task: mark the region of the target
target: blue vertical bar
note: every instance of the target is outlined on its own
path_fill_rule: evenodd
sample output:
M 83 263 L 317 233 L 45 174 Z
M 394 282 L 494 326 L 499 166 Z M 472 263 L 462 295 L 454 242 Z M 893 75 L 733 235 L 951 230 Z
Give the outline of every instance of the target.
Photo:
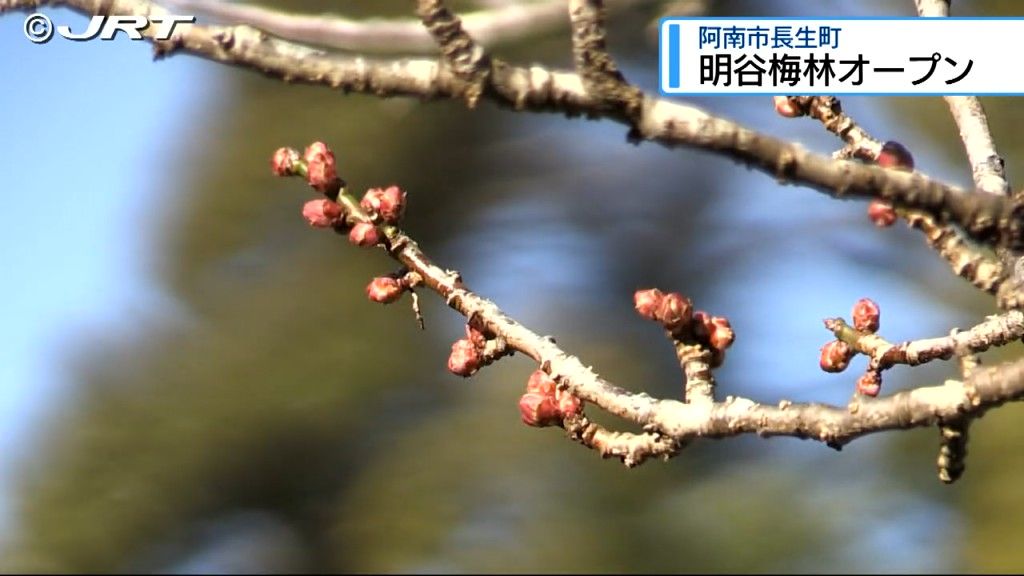
M 671 23 L 666 27 L 668 28 L 669 72 L 669 87 L 672 89 L 677 89 L 681 86 L 680 73 L 680 25 L 676 23 Z

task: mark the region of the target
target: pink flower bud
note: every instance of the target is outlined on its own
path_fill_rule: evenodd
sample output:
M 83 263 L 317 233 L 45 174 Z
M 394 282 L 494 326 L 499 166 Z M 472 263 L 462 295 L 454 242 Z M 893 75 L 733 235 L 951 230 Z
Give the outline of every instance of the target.
M 731 346 L 735 339 L 735 335 L 727 318 L 715 316 L 710 318 L 710 325 L 709 344 L 714 348 L 720 350 L 724 350 Z
M 368 189 L 359 203 L 365 210 L 379 214 L 383 221 L 390 224 L 395 224 L 399 222 L 404 213 L 406 204 L 406 193 L 396 186 L 390 186 L 385 189 L 375 188 Z
M 333 161 L 333 152 L 324 142 L 316 141 L 309 145 L 305 150 L 303 157 L 304 161 L 308 163 L 312 162 L 317 156 L 330 156 Z
M 404 214 L 406 203 L 406 193 L 396 186 L 390 186 L 383 191 L 380 197 L 378 212 L 383 220 L 388 223 L 393 224 L 398 223 Z
M 894 141 L 888 141 L 884 143 L 880 152 L 876 159 L 876 163 L 880 166 L 886 168 L 891 168 L 906 171 L 912 171 L 915 165 L 913 156 L 907 148 L 898 142 Z
M 381 199 L 384 190 L 380 188 L 369 188 L 364 194 L 360 202 L 361 207 L 368 212 L 378 212 L 379 210 Z
M 877 304 L 868 298 L 862 298 L 856 302 L 853 307 L 851 315 L 854 328 L 859 331 L 873 333 L 877 331 L 880 325 L 880 310 Z
M 878 396 L 882 382 L 880 373 L 872 370 L 866 372 L 857 379 L 856 386 L 856 391 L 864 396 L 874 397 Z
M 323 199 L 307 201 L 303 206 L 302 215 L 311 226 L 319 228 L 328 228 L 340 221 L 343 213 L 341 206 L 331 200 Z
M 635 291 L 634 297 L 635 309 L 641 316 L 652 320 L 656 319 L 656 314 L 664 296 L 662 292 L 655 288 L 650 289 Z
M 867 211 L 869 219 L 878 227 L 888 227 L 894 224 L 897 219 L 897 214 L 892 206 L 886 202 L 877 200 L 873 200 L 869 204 Z
M 833 340 L 824 345 L 821 349 L 819 365 L 823 371 L 833 373 L 841 372 L 847 368 L 854 354 L 852 347 L 846 342 L 839 340 Z
M 677 293 L 669 293 L 664 296 L 655 314 L 657 319 L 669 330 L 675 330 L 687 325 L 691 322 L 693 310 L 692 302 L 688 299 Z
M 802 116 L 803 113 L 788 96 L 774 96 L 773 99 L 774 106 L 777 113 L 784 117 L 791 118 Z
M 389 276 L 375 277 L 367 286 L 366 290 L 368 298 L 372 301 L 380 303 L 387 304 L 397 301 L 401 296 L 405 289 L 404 285 L 397 279 Z
M 271 161 L 272 173 L 278 176 L 290 176 L 295 174 L 294 168 L 299 159 L 299 152 L 291 148 L 282 147 L 275 151 Z
M 448 361 L 448 369 L 453 373 L 464 377 L 468 377 L 472 375 L 479 369 L 481 359 L 479 350 L 467 339 L 459 339 L 453 343 Z
M 556 382 L 545 371 L 537 369 L 531 374 L 528 380 L 526 388 L 527 392 L 539 394 L 547 396 L 555 397 L 556 389 Z
M 542 427 L 560 424 L 562 418 L 556 400 L 551 396 L 539 394 L 531 392 L 527 392 L 520 398 L 519 407 L 522 421 L 529 426 Z
M 304 157 L 307 164 L 307 182 L 315 189 L 321 192 L 326 192 L 338 182 L 334 153 L 322 142 L 315 142 L 306 149 Z
M 371 247 L 379 244 L 381 239 L 378 229 L 373 224 L 365 222 L 359 222 L 350 230 L 349 239 L 352 244 L 362 247 Z

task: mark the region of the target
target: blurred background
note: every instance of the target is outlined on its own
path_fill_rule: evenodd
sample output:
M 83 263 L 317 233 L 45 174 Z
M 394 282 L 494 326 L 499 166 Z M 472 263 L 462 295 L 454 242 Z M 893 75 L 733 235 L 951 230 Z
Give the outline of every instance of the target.
M 830 338 L 820 319 L 848 313 L 855 299 L 870 296 L 882 306 L 882 334 L 894 340 L 940 335 L 994 312 L 991 302 L 960 280 L 907 228 L 873 229 L 862 202 L 837 202 L 703 152 L 628 144 L 621 125 L 442 102 L 347 96 L 322 88 L 292 86 L 182 54 L 154 64 L 149 46 L 129 41 L 31 44 L 22 35 L 23 12 L 0 16 L 0 299 L 0 571 L 374 571 L 393 572 L 884 571 L 1019 571 L 1024 565 L 1024 510 L 1021 406 L 1005 406 L 974 424 L 966 475 L 949 488 L 935 479 L 936 429 L 865 437 L 837 453 L 813 442 L 749 438 L 697 443 L 672 461 L 629 470 L 565 440 L 559 430 L 526 428 L 515 407 L 532 363 L 517 355 L 465 381 L 444 369 L 450 343 L 461 335 L 461 319 L 433 297 L 423 299 L 427 330 L 420 333 L 406 304 L 381 307 L 364 299 L 368 279 L 395 269 L 383 254 L 353 249 L 341 237 L 308 228 L 299 211 L 311 194 L 299 181 L 274 179 L 268 167 L 273 149 L 323 140 L 334 146 L 342 174 L 355 189 L 398 183 L 411 193 L 406 227 L 441 264 L 461 270 L 471 286 L 623 387 L 677 397 L 682 380 L 669 343 L 632 312 L 631 292 L 649 286 L 682 291 L 704 309 L 730 317 L 739 337 L 719 375 L 720 394 L 845 404 L 863 359 L 842 375 L 818 370 L 818 348 Z M 964 187 L 971 179 L 956 129 L 941 98 L 844 98 L 843 104 L 876 138 L 900 140 L 914 152 L 920 170 Z M 695 105 L 827 154 L 839 144 L 814 121 L 780 119 L 766 96 L 695 99 Z M 650 26 L 668 3 L 615 18 L 609 42 L 630 80 L 656 89 L 656 42 Z M 708 15 L 911 15 L 912 2 L 817 3 L 714 1 Z M 1024 157 L 1020 107 L 1011 99 L 986 98 L 994 133 L 1013 180 Z M 495 48 L 513 62 L 572 66 L 565 28 Z M 277 2 L 300 11 L 334 10 L 353 17 L 408 15 L 410 2 Z M 888 373 L 885 392 L 940 381 L 957 370 L 942 363 Z M 954 4 L 957 14 L 1012 15 L 1013 2 Z M 86 18 L 63 9 L 45 8 L 55 22 L 84 27 Z M 993 363 L 1021 352 L 1016 346 L 985 357 Z

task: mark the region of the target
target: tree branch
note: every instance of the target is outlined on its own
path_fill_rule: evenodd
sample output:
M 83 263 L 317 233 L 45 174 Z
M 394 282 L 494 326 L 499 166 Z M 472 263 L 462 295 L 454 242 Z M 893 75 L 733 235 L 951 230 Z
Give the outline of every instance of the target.
M 459 79 L 470 85 L 464 93 L 469 108 L 474 108 L 485 88 L 491 71 L 491 58 L 483 48 L 467 33 L 463 30 L 461 20 L 450 11 L 442 0 L 417 0 L 417 13 L 425 27 L 438 44 L 446 61 Z
M 976 371 L 962 381 L 951 380 L 939 386 L 923 387 L 875 400 L 857 396 L 846 408 L 819 404 L 797 404 L 784 400 L 773 406 L 757 403 L 749 399 L 729 396 L 723 401 L 684 402 L 670 399 L 655 399 L 643 393 L 633 393 L 609 383 L 575 357 L 561 350 L 551 339 L 536 334 L 507 315 L 496 304 L 471 291 L 458 273 L 434 264 L 413 239 L 395 225 L 380 226 L 381 246 L 406 269 L 416 274 L 422 286 L 435 292 L 479 330 L 503 339 L 508 348 L 530 357 L 564 390 L 578 398 L 644 428 L 644 435 L 613 433 L 589 426 L 574 414 L 561 422 L 574 438 L 606 455 L 617 455 L 626 465 L 636 465 L 649 455 L 668 456 L 697 438 L 723 438 L 753 433 L 762 436 L 787 436 L 818 440 L 836 448 L 856 438 L 881 431 L 941 424 L 965 416 L 976 416 L 1004 403 L 1024 397 L 1024 360 Z M 983 349 L 982 340 L 989 345 L 1003 332 L 1018 331 L 1024 323 L 1024 313 L 1012 312 L 1006 321 L 993 319 L 962 336 L 950 336 L 953 347 L 966 350 Z M 380 225 L 382 219 L 341 188 L 340 179 L 334 188 L 326 190 L 327 197 L 337 199 L 340 230 L 359 225 Z M 304 167 L 287 172 L 296 175 L 307 174 Z
M 600 1 L 573 0 L 573 27 L 579 74 L 494 64 L 438 0 L 420 0 L 420 15 L 445 53 L 446 61 L 418 60 L 374 61 L 322 52 L 300 44 L 272 38 L 251 26 L 181 26 L 169 41 L 153 41 L 158 58 L 180 50 L 225 63 L 255 69 L 273 77 L 383 96 L 464 97 L 471 105 L 480 96 L 514 108 L 613 118 L 630 126 L 632 138 L 705 149 L 731 157 L 786 181 L 810 186 L 838 198 L 876 198 L 962 227 L 974 240 L 1011 248 L 1024 247 L 1021 205 L 1002 196 L 968 193 L 917 174 L 908 174 L 812 154 L 793 144 L 748 129 L 691 107 L 651 97 L 627 85 L 604 50 Z M 847 407 L 788 402 L 767 405 L 734 396 L 716 402 L 711 386 L 689 385 L 710 378 L 711 361 L 684 349 L 679 358 L 688 376 L 687 388 L 696 401 L 660 399 L 618 388 L 548 339 L 536 334 L 505 314 L 497 305 L 468 289 L 458 273 L 436 266 L 410 237 L 378 209 L 366 208 L 344 191 L 331 166 L 322 165 L 329 152 L 323 145 L 313 155 L 321 165 L 311 171 L 293 150 L 281 156 L 300 173 L 331 199 L 308 215 L 317 222 L 338 216 L 337 230 L 352 228 L 350 240 L 362 246 L 381 244 L 404 268 L 403 274 L 386 279 L 370 297 L 388 303 L 415 285 L 434 291 L 486 337 L 501 341 L 501 354 L 491 354 L 491 362 L 517 350 L 532 359 L 558 384 L 560 390 L 642 427 L 643 434 L 612 432 L 591 423 L 575 410 L 560 421 L 573 438 L 605 455 L 615 455 L 631 466 L 650 456 L 670 456 L 693 439 L 730 437 L 749 433 L 815 439 L 837 448 L 858 437 L 880 431 L 952 423 L 1024 396 L 1024 360 L 972 372 L 962 380 L 919 388 L 872 401 L 857 395 Z M 908 363 L 946 352 L 972 352 L 1020 335 L 1020 312 L 990 320 L 966 333 L 932 341 L 920 349 L 904 346 L 897 359 Z M 85 13 L 158 14 L 165 10 L 150 2 L 139 0 L 55 0 Z M 38 6 L 39 1 L 0 0 L 0 11 Z
M 899 344 L 892 344 L 875 333 L 858 331 L 839 318 L 825 320 L 826 327 L 835 334 L 836 338 L 849 344 L 857 351 L 870 357 L 872 369 L 883 370 L 897 364 L 915 366 L 939 359 L 947 360 L 951 358 L 980 353 L 994 346 L 1002 346 L 1024 338 L 1024 313 L 1016 310 L 991 317 L 966 331 L 956 331 L 948 336 L 904 342 Z
M 1006 195 L 1011 191 L 1005 174 L 1003 160 L 996 150 L 989 128 L 987 117 L 979 99 L 974 96 L 943 96 L 958 127 L 972 170 L 972 177 L 978 190 L 991 194 Z M 950 0 L 916 0 L 917 11 L 921 17 L 949 17 Z
M 159 4 L 181 11 L 203 15 L 217 20 L 220 24 L 253 26 L 285 39 L 313 45 L 350 51 L 381 53 L 423 54 L 433 52 L 437 45 L 418 19 L 376 19 L 356 20 L 333 15 L 296 14 L 252 5 L 225 2 L 221 0 L 162 0 Z M 564 0 L 539 0 L 535 2 L 503 5 L 464 14 L 461 18 L 465 30 L 479 42 L 487 46 L 493 46 L 540 34 L 564 26 Z M 651 0 L 617 0 L 610 5 L 612 9 L 620 11 L 655 1 Z
M 573 51 L 576 70 L 587 93 L 596 100 L 607 104 L 629 119 L 636 120 L 641 108 L 643 92 L 628 83 L 608 51 L 606 45 L 605 12 L 603 0 L 568 0 L 569 13 L 572 30 Z
M 874 198 L 927 213 L 941 223 L 957 223 L 971 238 L 986 244 L 1024 249 L 1024 204 L 992 195 L 971 194 L 917 174 L 904 174 L 848 161 L 838 161 L 807 151 L 797 145 L 749 129 L 694 108 L 645 95 L 636 118 L 624 118 L 586 94 L 579 75 L 552 71 L 536 66 L 529 68 L 505 66 L 492 69 L 484 95 L 501 105 L 525 109 L 612 118 L 630 125 L 632 138 L 649 140 L 671 147 L 684 145 L 719 153 L 776 176 L 779 181 L 806 185 L 837 198 Z M 153 41 L 158 58 L 180 50 L 228 64 L 255 69 L 276 78 L 383 96 L 456 97 L 471 99 L 475 86 L 460 79 L 449 66 L 435 61 L 413 60 L 371 61 L 363 58 L 334 55 L 271 37 L 249 26 L 228 27 L 181 25 L 169 41 Z M 145 0 L 55 0 L 45 3 L 66 5 L 92 15 L 105 8 L 121 14 L 159 14 L 167 11 Z M 0 11 L 32 8 L 40 3 L 34 0 L 0 0 Z
M 948 225 L 939 225 L 928 215 L 914 211 L 900 210 L 896 213 L 906 219 L 909 225 L 922 231 L 928 244 L 950 265 L 954 273 L 970 282 L 974 286 L 988 293 L 997 294 L 1008 284 L 1004 264 L 967 242 L 956 229 Z M 835 157 L 857 157 L 874 163 L 883 149 L 883 143 L 873 137 L 852 118 L 843 111 L 839 99 L 831 96 L 798 96 L 794 97 L 776 97 L 786 99 L 783 110 L 787 116 L 806 115 L 819 121 L 830 132 L 834 133 L 845 142 L 846 146 L 836 153 Z M 1001 298 L 1000 302 L 1008 309 L 1016 307 L 1009 298 Z

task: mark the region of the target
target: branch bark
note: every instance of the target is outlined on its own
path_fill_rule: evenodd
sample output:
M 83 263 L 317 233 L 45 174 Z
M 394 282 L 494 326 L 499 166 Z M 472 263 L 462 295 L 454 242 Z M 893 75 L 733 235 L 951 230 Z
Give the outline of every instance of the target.
M 246 4 L 230 3 L 219 0 L 163 0 L 161 4 L 169 8 L 210 17 L 224 25 L 246 25 L 259 28 L 281 38 L 313 45 L 350 51 L 393 54 L 429 54 L 437 48 L 435 42 L 418 19 L 379 19 L 357 20 L 326 14 L 294 14 Z M 461 18 L 465 30 L 484 46 L 493 46 L 533 36 L 565 26 L 564 0 L 540 0 L 535 2 L 508 4 L 464 14 Z M 610 9 L 620 11 L 653 2 L 653 0 L 618 0 L 610 4 Z

